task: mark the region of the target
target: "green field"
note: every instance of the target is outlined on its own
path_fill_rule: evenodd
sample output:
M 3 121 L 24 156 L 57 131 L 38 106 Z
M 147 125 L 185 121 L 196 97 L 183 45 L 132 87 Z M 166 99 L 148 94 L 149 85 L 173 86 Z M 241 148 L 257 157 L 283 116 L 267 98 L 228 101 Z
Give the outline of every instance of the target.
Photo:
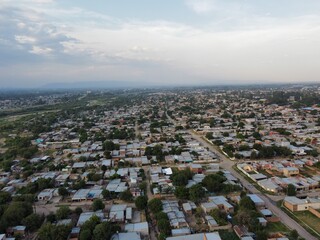
M 303 222 L 309 226 L 313 229 L 320 235 L 320 219 L 308 211 L 304 211 L 300 212 L 295 212 L 294 214 L 299 220 Z
M 268 223 L 266 228 L 267 232 L 271 233 L 276 232 L 281 232 L 286 233 L 291 231 L 281 222 L 270 223 L 272 222 Z
M 230 231 L 224 230 L 220 230 L 219 233 L 222 240 L 239 240 L 238 236 L 236 235 L 234 231 L 228 232 Z

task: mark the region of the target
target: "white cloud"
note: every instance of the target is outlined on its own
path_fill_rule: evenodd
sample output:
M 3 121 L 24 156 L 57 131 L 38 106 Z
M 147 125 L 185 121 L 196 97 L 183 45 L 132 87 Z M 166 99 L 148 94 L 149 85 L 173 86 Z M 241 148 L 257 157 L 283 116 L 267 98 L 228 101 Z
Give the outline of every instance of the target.
M 235 80 L 246 82 L 251 82 L 259 80 L 270 81 L 295 81 L 312 80 L 320 75 L 320 52 L 316 50 L 320 48 L 320 17 L 316 15 L 301 15 L 300 17 L 284 18 L 246 14 L 241 12 L 236 6 L 231 10 L 232 16 L 224 15 L 211 23 L 202 27 L 197 27 L 187 24 L 159 20 L 155 21 L 141 21 L 129 19 L 120 19 L 101 14 L 95 16 L 93 12 L 78 8 L 64 9 L 44 5 L 36 8 L 26 9 L 18 13 L 24 17 L 14 16 L 14 20 L 5 17 L 1 21 L 0 31 L 6 26 L 5 21 L 12 21 L 12 29 L 7 29 L 7 36 L 12 35 L 12 42 L 23 46 L 23 50 L 30 55 L 49 61 L 41 65 L 41 72 L 37 64 L 32 64 L 28 66 L 30 77 L 40 78 L 40 75 L 51 74 L 53 79 L 58 74 L 54 67 L 59 63 L 59 68 L 64 70 L 59 73 L 59 79 L 67 78 L 84 80 L 93 78 L 102 80 L 107 76 L 112 79 L 129 79 L 134 76 L 143 80 L 148 80 L 171 83 L 178 80 L 182 82 L 218 80 L 225 83 Z M 198 13 L 207 13 L 218 9 L 214 1 L 205 0 L 193 1 L 189 0 L 190 7 Z M 240 14 L 234 17 L 234 13 Z M 10 38 L 5 40 L 10 42 Z
M 31 43 L 35 43 L 36 41 L 37 40 L 33 37 L 22 35 L 16 35 L 15 38 L 16 41 L 21 44 Z
M 52 53 L 53 51 L 53 49 L 46 47 L 33 46 L 31 51 L 28 52 L 38 55 L 48 55 Z
M 186 0 L 186 2 L 187 6 L 195 12 L 199 14 L 207 13 L 211 12 L 216 9 L 216 5 L 214 0 Z

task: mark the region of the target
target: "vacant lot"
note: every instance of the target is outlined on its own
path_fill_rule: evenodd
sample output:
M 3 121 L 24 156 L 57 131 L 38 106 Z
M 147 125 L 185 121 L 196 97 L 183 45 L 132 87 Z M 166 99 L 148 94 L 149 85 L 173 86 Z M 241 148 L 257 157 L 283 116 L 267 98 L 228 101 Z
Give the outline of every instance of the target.
M 291 231 L 281 222 L 278 222 L 272 223 L 271 222 L 267 224 L 267 228 L 265 229 L 270 233 L 274 233 L 279 232 L 286 233 Z
M 319 234 L 320 234 L 320 219 L 316 217 L 316 216 L 311 213 L 307 211 L 302 211 L 304 212 L 295 212 L 294 214 L 297 218 L 305 223 L 312 228 Z

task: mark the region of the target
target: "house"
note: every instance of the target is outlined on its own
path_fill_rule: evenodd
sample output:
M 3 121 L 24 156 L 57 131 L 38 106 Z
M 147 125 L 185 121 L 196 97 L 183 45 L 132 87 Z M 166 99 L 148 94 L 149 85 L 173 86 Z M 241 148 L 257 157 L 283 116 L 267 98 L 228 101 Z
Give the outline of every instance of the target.
M 191 234 L 191 232 L 190 228 L 186 227 L 187 228 L 172 229 L 171 231 L 171 235 L 174 236 L 182 236 L 186 235 Z
M 129 232 L 125 233 L 118 233 L 114 234 L 111 238 L 111 240 L 141 240 L 140 234 L 136 232 Z
M 208 213 L 212 210 L 214 209 L 218 209 L 218 207 L 215 203 L 211 202 L 205 202 L 207 203 L 203 203 L 202 202 L 201 207 L 204 211 L 204 212 Z
M 188 203 L 183 203 L 182 205 L 183 209 L 186 214 L 192 214 L 192 208 L 190 204 L 191 203 L 186 202 Z
M 199 164 L 191 164 L 190 166 L 190 170 L 194 173 L 198 174 L 202 174 L 203 170 L 201 165 Z
M 109 215 L 109 219 L 113 222 L 123 222 L 125 221 L 127 206 L 126 204 L 122 204 L 118 205 L 112 205 L 110 211 Z
M 70 238 L 68 239 L 78 239 L 79 237 L 81 228 L 79 227 L 73 227 L 70 234 Z
M 23 235 L 25 235 L 26 227 L 27 226 L 14 226 L 16 227 L 12 227 L 11 229 L 14 236 L 17 235 L 25 236 Z
M 288 168 L 284 168 L 283 171 L 284 176 L 288 177 L 296 175 L 300 174 L 299 173 L 299 169 L 295 167 L 286 167 Z
M 254 194 L 248 194 L 247 196 L 251 198 L 251 199 L 254 203 L 256 207 L 261 208 L 261 207 L 265 207 L 265 203 L 258 195 Z
M 209 215 L 206 215 L 205 218 L 206 221 L 210 229 L 210 230 L 214 230 L 216 226 L 217 228 L 219 225 L 213 217 Z
M 222 209 L 227 212 L 232 213 L 233 213 L 234 209 L 234 208 L 227 200 L 224 196 L 212 196 L 214 197 L 209 197 L 209 201 L 214 203 L 215 204 L 221 209 Z
M 253 237 L 256 235 L 253 233 L 248 231 L 248 229 L 244 226 L 235 225 L 234 228 L 233 226 L 234 231 L 239 238 L 242 239 L 245 237 Z
M 169 237 L 165 239 L 167 240 L 206 240 L 204 239 L 211 240 L 221 240 L 220 236 L 218 232 L 213 232 L 211 233 L 202 233 L 187 235 L 179 236 Z
M 276 193 L 280 191 L 281 191 L 282 188 L 277 185 L 277 184 L 272 181 L 272 179 L 265 179 L 257 182 L 259 186 L 260 186 L 267 191 L 274 192 L 272 193 Z
M 104 215 L 102 211 L 98 211 L 94 212 L 89 212 L 81 213 L 78 220 L 77 225 L 77 227 L 80 227 L 81 226 L 93 216 L 97 216 L 102 221 L 104 219 Z
M 40 201 L 50 201 L 52 198 L 54 194 L 55 189 L 45 189 L 43 190 L 38 194 L 37 199 Z
M 144 236 L 148 236 L 149 234 L 149 227 L 147 222 L 140 222 L 138 223 L 129 223 L 125 225 L 125 231 L 128 232 L 137 232 Z
M 292 196 L 286 196 L 284 200 L 284 206 L 293 212 L 298 211 L 305 211 L 310 209 L 311 208 L 316 209 L 320 209 L 320 199 L 316 198 L 299 199 L 299 198 Z

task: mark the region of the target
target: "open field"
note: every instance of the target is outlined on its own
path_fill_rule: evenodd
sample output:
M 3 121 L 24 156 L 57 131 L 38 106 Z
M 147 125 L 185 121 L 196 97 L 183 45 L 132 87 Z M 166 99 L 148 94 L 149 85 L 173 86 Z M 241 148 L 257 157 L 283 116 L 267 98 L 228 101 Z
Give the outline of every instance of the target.
M 285 233 L 290 232 L 290 228 L 289 230 L 288 227 L 285 226 L 282 222 L 278 222 L 272 223 L 271 222 L 267 224 L 266 230 L 269 232 L 280 232 Z
M 304 211 L 302 212 L 295 212 L 294 215 L 299 219 L 315 230 L 319 235 L 320 233 L 320 219 L 308 211 Z

